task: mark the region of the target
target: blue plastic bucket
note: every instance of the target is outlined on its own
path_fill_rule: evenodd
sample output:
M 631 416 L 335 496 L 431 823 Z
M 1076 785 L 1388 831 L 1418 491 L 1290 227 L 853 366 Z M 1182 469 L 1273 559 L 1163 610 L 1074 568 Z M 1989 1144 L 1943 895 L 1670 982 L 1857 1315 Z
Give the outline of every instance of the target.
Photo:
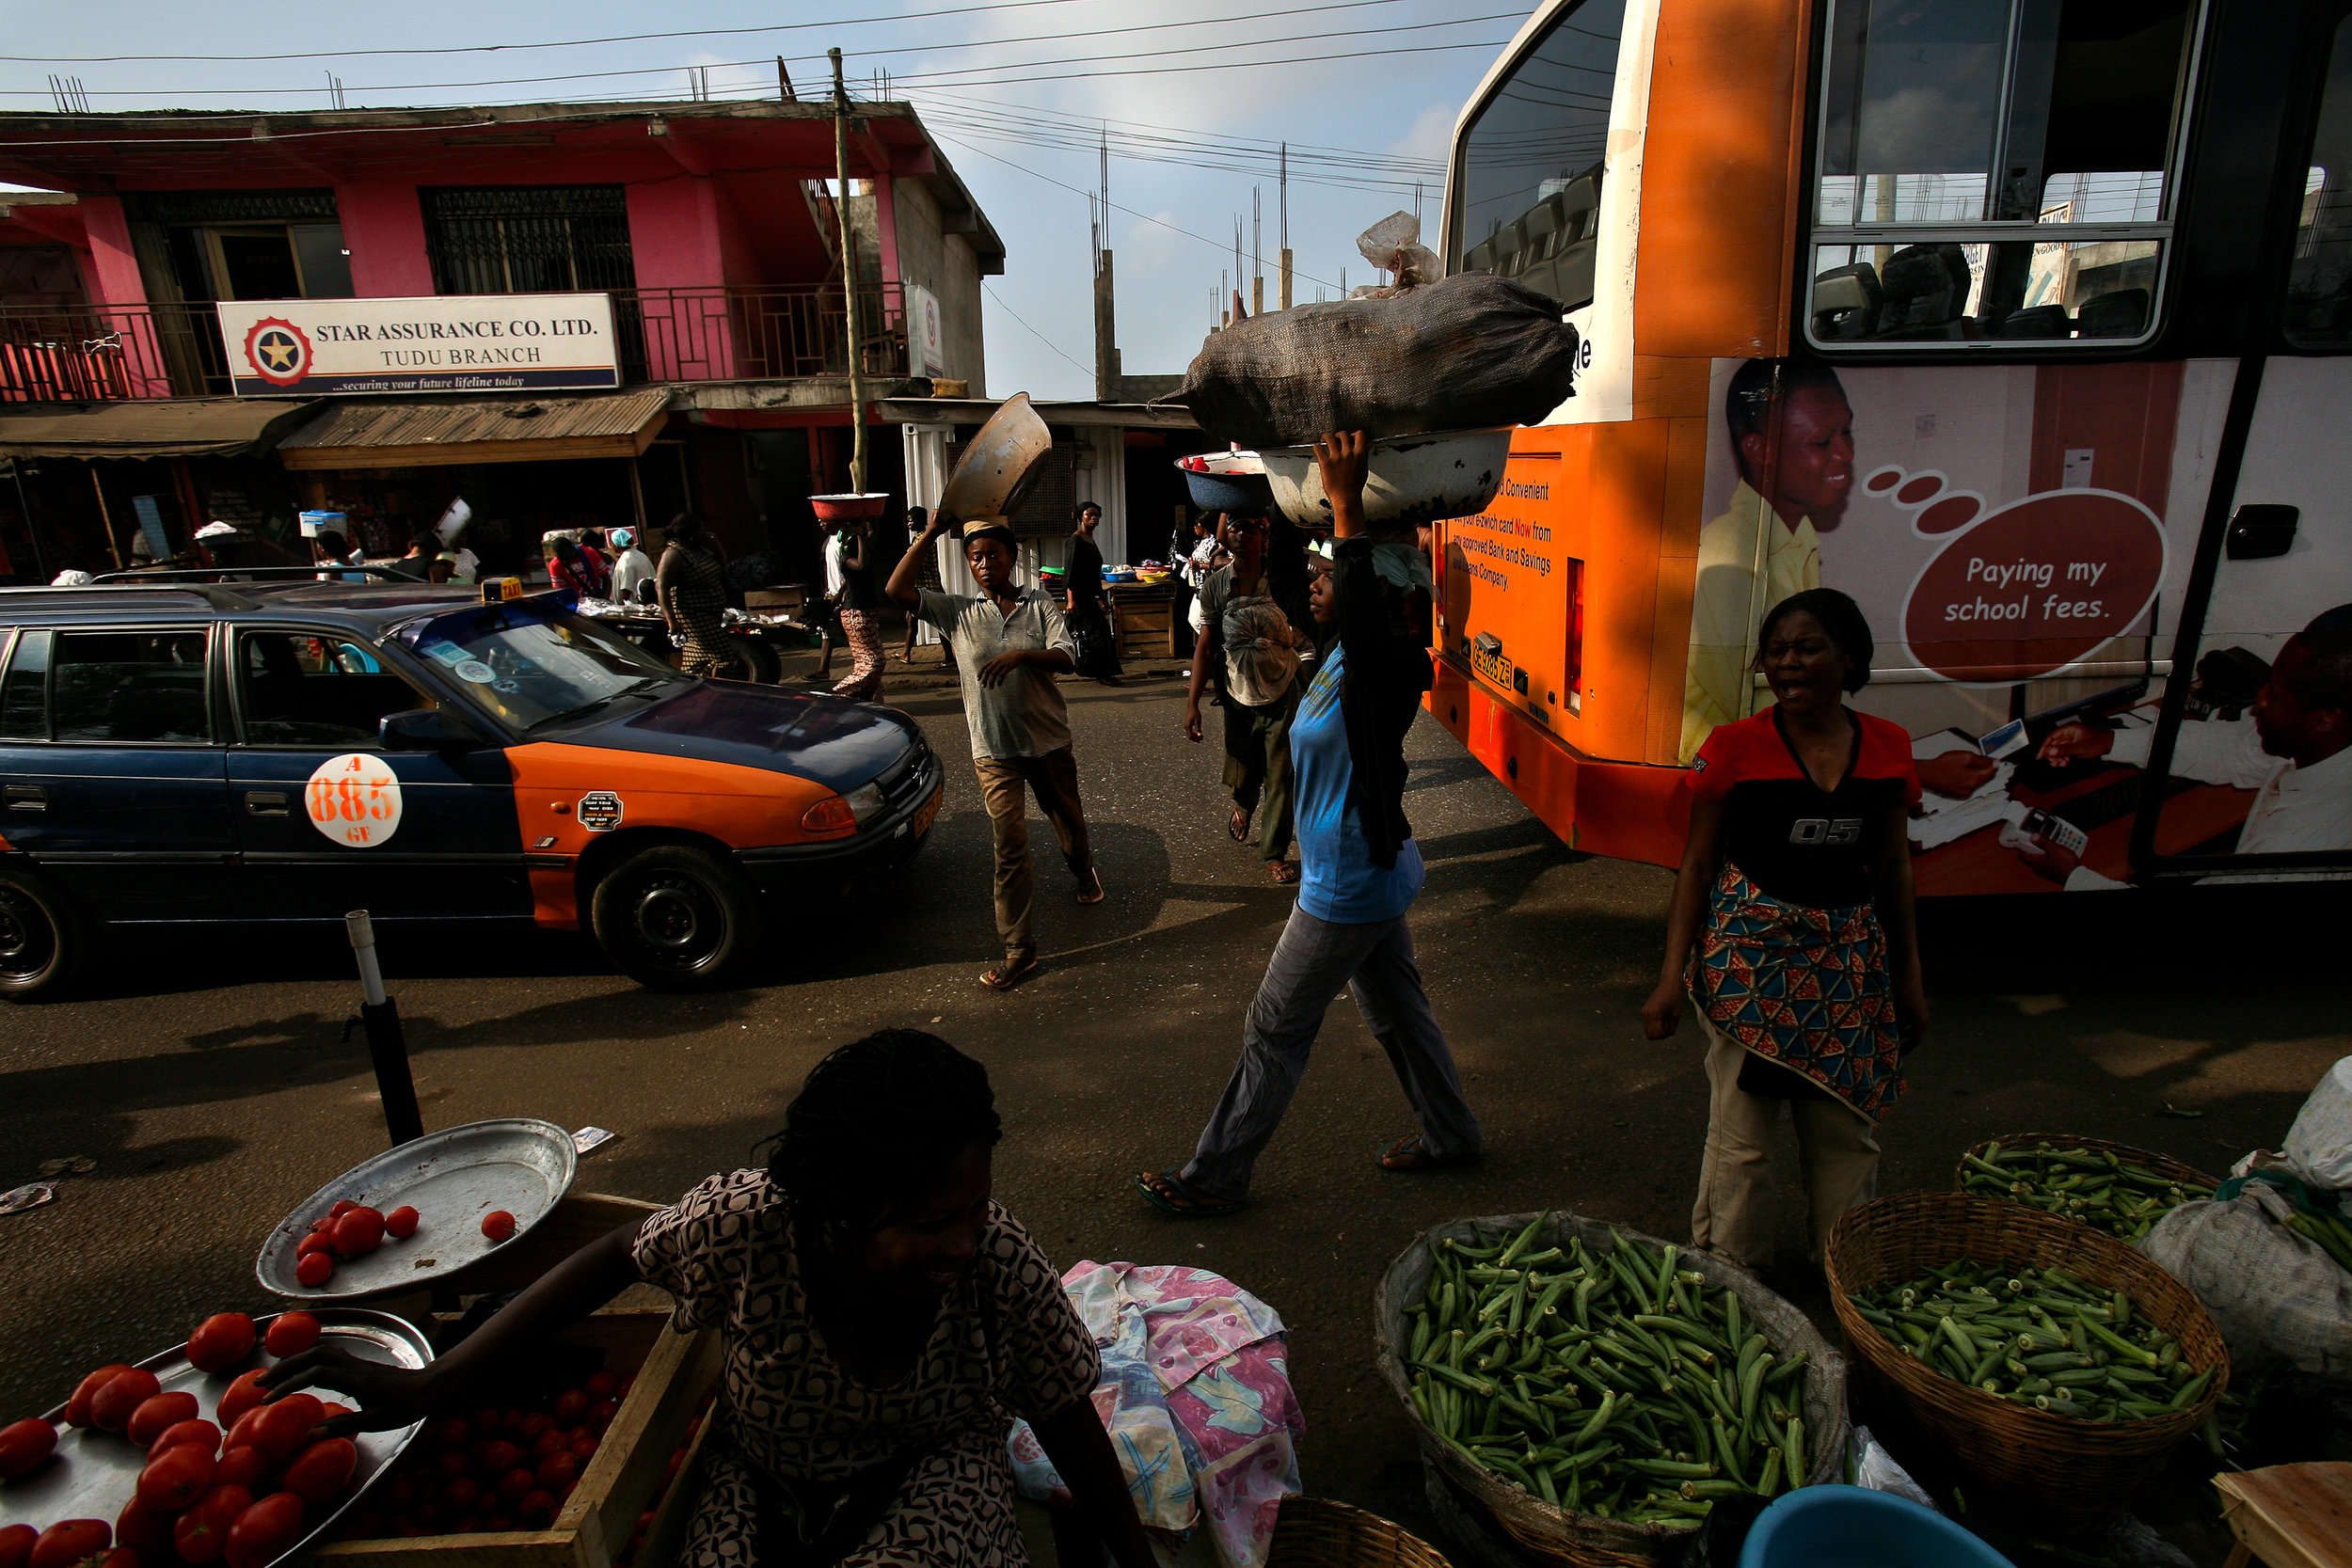
M 1817 1485 L 1784 1494 L 1760 1514 L 1742 1545 L 1739 1568 L 2014 1568 L 2010 1561 L 1966 1530 L 1930 1509 L 1897 1496 L 1849 1485 Z

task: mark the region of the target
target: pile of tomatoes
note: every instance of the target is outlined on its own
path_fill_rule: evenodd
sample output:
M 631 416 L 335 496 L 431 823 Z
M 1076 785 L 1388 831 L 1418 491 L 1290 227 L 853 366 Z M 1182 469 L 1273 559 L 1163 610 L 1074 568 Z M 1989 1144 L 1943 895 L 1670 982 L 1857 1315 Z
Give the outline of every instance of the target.
M 115 1520 L 65 1519 L 40 1530 L 22 1523 L 0 1530 L 0 1568 L 162 1568 L 225 1561 L 229 1568 L 263 1568 L 302 1539 L 307 1515 L 313 1519 L 349 1488 L 360 1456 L 352 1440 L 313 1436 L 319 1423 L 350 1408 L 298 1391 L 266 1403 L 259 1367 L 234 1379 L 207 1420 L 195 1393 L 164 1390 L 152 1370 L 111 1364 L 90 1372 L 78 1385 L 63 1412 L 70 1426 L 119 1437 L 147 1455 L 131 1496 Z M 199 1371 L 224 1372 L 250 1356 L 260 1335 L 250 1317 L 225 1312 L 208 1319 L 189 1337 L 186 1357 Z M 0 1480 L 27 1474 L 49 1461 L 58 1438 L 49 1420 L 33 1417 L 0 1430 Z M 314 1315 L 296 1311 L 278 1315 L 261 1342 L 273 1357 L 291 1356 L 316 1344 L 322 1329 Z
M 417 1230 L 421 1217 L 413 1207 L 403 1205 L 386 1212 L 348 1200 L 337 1200 L 328 1213 L 316 1219 L 296 1247 L 296 1278 L 301 1285 L 313 1290 L 328 1282 L 338 1262 L 372 1254 L 386 1239 L 405 1240 Z
M 409 1449 L 401 1465 L 376 1483 L 337 1536 L 343 1540 L 507 1531 L 548 1528 L 592 1459 L 631 1381 L 599 1370 L 570 1389 L 531 1402 L 532 1407 L 484 1408 L 469 1417 L 447 1416 L 431 1421 Z

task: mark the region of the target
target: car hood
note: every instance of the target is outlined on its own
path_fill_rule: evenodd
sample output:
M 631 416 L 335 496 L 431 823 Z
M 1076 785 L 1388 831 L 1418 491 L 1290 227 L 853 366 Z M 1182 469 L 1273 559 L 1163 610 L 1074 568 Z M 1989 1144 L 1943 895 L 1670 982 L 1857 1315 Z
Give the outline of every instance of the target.
M 567 744 L 701 759 L 792 774 L 844 793 L 882 774 L 922 739 L 912 721 L 899 713 L 834 698 L 735 682 L 704 681 L 649 707 L 560 736 Z

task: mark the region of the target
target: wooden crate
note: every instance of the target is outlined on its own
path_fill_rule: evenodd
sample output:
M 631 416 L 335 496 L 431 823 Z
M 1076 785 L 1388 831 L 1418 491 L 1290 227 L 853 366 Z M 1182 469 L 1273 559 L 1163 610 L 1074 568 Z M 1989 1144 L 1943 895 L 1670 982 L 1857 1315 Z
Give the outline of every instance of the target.
M 1110 591 L 1120 652 L 1123 658 L 1158 659 L 1178 657 L 1172 590 L 1166 585 L 1115 585 Z
M 606 1370 L 637 1379 L 556 1520 L 547 1529 L 335 1542 L 319 1548 L 315 1556 L 338 1568 L 612 1568 L 643 1513 L 660 1502 L 659 1515 L 676 1513 L 669 1533 L 673 1557 L 693 1499 L 687 1465 L 666 1497 L 661 1494 L 662 1476 L 720 1371 L 722 1351 L 715 1330 L 682 1337 L 670 1327 L 667 1307 L 625 1307 L 599 1312 L 558 1336 L 563 1341 L 601 1350 Z M 509 1290 L 528 1284 L 583 1243 L 654 1207 L 627 1199 L 577 1194 L 568 1196 L 531 1235 L 457 1276 L 466 1293 Z M 664 1536 L 659 1516 L 646 1545 Z M 654 1559 L 642 1547 L 637 1563 L 647 1568 Z

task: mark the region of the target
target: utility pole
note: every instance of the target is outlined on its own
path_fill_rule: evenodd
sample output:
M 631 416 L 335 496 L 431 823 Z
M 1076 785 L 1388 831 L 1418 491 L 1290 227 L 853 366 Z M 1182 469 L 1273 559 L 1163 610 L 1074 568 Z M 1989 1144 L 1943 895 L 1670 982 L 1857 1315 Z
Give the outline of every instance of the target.
M 1287 142 L 1280 143 L 1278 180 L 1279 214 L 1279 308 L 1287 310 L 1293 306 L 1293 252 L 1287 228 Z
M 1252 269 L 1251 315 L 1263 315 L 1264 309 L 1264 293 L 1262 260 L 1262 187 L 1252 186 L 1251 253 Z
M 788 103 L 797 101 L 797 95 L 789 75 L 785 57 L 780 55 L 775 57 L 780 101 Z
M 848 372 L 852 431 L 851 490 L 863 494 L 866 482 L 866 453 L 864 386 L 856 254 L 850 216 L 850 190 L 848 161 L 848 101 L 844 85 L 842 53 L 837 47 L 827 50 L 833 75 L 837 190 L 836 209 L 844 283 Z

